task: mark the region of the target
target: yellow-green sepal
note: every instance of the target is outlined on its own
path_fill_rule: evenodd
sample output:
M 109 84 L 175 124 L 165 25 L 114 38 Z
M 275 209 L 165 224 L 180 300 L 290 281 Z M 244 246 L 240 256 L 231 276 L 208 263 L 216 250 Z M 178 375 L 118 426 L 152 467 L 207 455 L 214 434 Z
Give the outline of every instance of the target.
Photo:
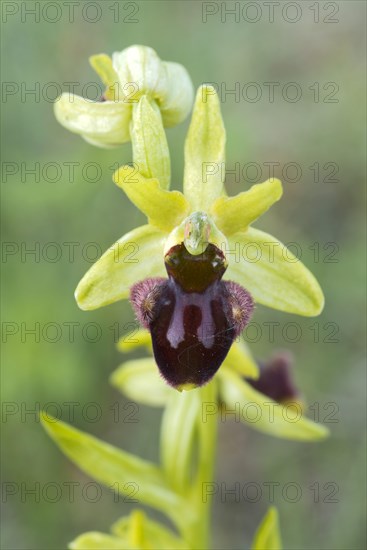
M 187 213 L 189 209 L 189 205 L 183 194 L 178 191 L 167 191 L 161 188 L 157 179 L 145 179 L 139 172 L 137 166 L 130 166 L 126 165 L 120 167 L 113 175 L 113 180 L 126 194 L 131 201 L 148 217 L 149 223 L 163 231 L 169 232 L 180 223 Z
M 208 85 L 203 85 L 198 90 L 194 106 L 191 122 L 185 144 L 184 194 L 192 205 L 192 211 L 199 210 L 207 210 L 212 202 L 222 195 L 224 180 L 225 145 L 226 137 L 225 130 L 220 110 L 220 103 L 215 89 Z
M 272 236 L 250 226 L 245 232 L 234 234 L 228 238 L 229 248 L 231 252 L 229 266 L 226 273 L 226 278 L 237 282 L 249 291 L 256 302 L 278 310 L 305 316 L 316 316 L 320 314 L 324 305 L 324 298 L 321 288 L 313 275 L 295 255 L 283 244 Z
M 135 402 L 154 407 L 164 407 L 169 400 L 171 394 L 176 392 L 165 383 L 159 374 L 158 368 L 153 358 L 144 358 L 125 362 L 112 373 L 110 377 L 110 383 L 128 398 Z
M 165 234 L 150 225 L 146 225 L 137 228 L 126 234 L 107 250 L 99 260 L 92 266 L 79 283 L 75 292 L 75 296 L 78 306 L 84 310 L 92 310 L 129 297 L 130 286 L 148 277 L 158 277 L 166 275 L 163 259 L 163 251 L 165 239 Z
M 282 186 L 280 180 L 273 178 L 259 184 L 253 185 L 249 190 L 232 197 L 221 196 L 215 201 L 211 207 L 211 213 L 218 228 L 227 236 L 244 230 L 272 206 L 277 201 L 282 197 Z
M 239 341 L 235 341 L 232 345 L 224 361 L 223 365 L 235 371 L 241 375 L 248 378 L 255 379 L 259 378 L 259 368 L 248 347 L 245 342 Z
M 270 507 L 267 513 L 256 531 L 251 550 L 282 550 L 282 544 L 279 523 L 278 512 L 275 507 Z
M 130 132 L 131 106 L 122 102 L 109 101 L 101 102 L 92 101 L 73 94 L 64 93 L 54 102 L 54 113 L 59 123 L 73 133 L 80 134 L 83 138 L 97 146 L 105 148 L 114 147 L 118 146 L 126 142 L 130 141 Z
M 240 420 L 257 430 L 267 434 L 286 439 L 305 441 L 321 440 L 328 436 L 328 429 L 324 426 L 304 417 L 302 411 L 302 407 L 295 402 L 282 405 L 256 390 L 235 372 L 226 367 L 222 366 L 218 373 L 220 398 L 229 411 L 239 410 Z

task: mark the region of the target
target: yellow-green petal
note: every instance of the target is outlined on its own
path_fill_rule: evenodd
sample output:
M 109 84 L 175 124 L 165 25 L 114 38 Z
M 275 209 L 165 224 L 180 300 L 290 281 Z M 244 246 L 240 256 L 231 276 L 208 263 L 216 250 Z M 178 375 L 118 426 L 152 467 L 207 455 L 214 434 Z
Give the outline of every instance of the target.
M 125 362 L 113 372 L 110 378 L 110 383 L 132 401 L 155 407 L 161 407 L 165 406 L 171 394 L 178 393 L 167 385 L 160 376 L 158 368 L 153 358 L 144 358 Z
M 134 104 L 131 126 L 131 139 L 132 143 L 134 164 L 144 178 L 156 178 L 163 189 L 168 189 L 170 184 L 170 159 L 168 146 L 165 132 L 163 127 L 162 118 L 158 107 L 155 102 L 150 102 L 147 96 L 142 96 L 137 104 Z
M 324 297 L 321 289 L 316 279 L 303 263 L 294 256 L 287 247 L 272 236 L 250 226 L 245 233 L 237 233 L 228 238 L 229 247 L 227 256 L 229 264 L 225 277 L 242 285 L 251 293 L 255 301 L 272 308 L 305 316 L 315 316 L 320 314 L 324 305 Z
M 114 173 L 113 178 L 114 182 L 122 189 L 133 203 L 148 217 L 149 223 L 162 230 L 168 233 L 181 222 L 189 210 L 189 206 L 187 201 L 183 194 L 178 191 L 166 191 L 160 187 L 158 180 L 154 179 L 146 179 L 140 174 L 135 166 L 126 166 L 121 167 Z
M 262 183 L 254 185 L 247 191 L 240 193 L 233 197 L 227 197 L 223 196 L 218 198 L 211 207 L 211 213 L 219 229 L 227 236 L 240 231 L 244 231 L 252 223 L 272 206 L 282 195 L 282 186 L 280 180 L 273 178 Z
M 80 282 L 75 292 L 75 297 L 79 307 L 84 310 L 92 310 L 128 297 L 130 287 L 135 283 L 148 277 L 166 276 L 163 258 L 163 251 L 165 239 L 165 234 L 150 225 L 145 225 L 133 230 L 125 235 L 104 253 L 102 257 L 89 269 Z
M 282 546 L 279 523 L 278 513 L 276 507 L 271 507 L 266 514 L 256 532 L 252 546 L 252 550 L 282 550 Z
M 123 98 L 118 96 L 121 94 L 118 76 L 112 65 L 112 59 L 108 55 L 104 54 L 98 54 L 90 57 L 89 60 L 91 66 L 97 73 L 103 82 L 106 86 L 106 90 L 104 94 L 106 100 L 111 100 L 117 101 Z
M 225 130 L 221 116 L 219 99 L 213 87 L 204 85 L 199 88 L 197 93 L 191 122 L 186 140 L 185 147 L 184 192 L 192 206 L 192 211 L 199 210 L 208 211 L 210 204 L 222 194 L 224 181 L 225 143 L 226 139 Z
M 243 376 L 248 378 L 257 379 L 259 376 L 259 368 L 255 360 L 251 354 L 247 346 L 244 342 L 240 341 L 235 341 L 231 347 L 224 361 L 223 365 L 229 368 L 234 370 Z
M 132 547 L 127 539 L 124 540 L 120 538 L 98 532 L 88 532 L 79 536 L 67 546 L 71 550 L 139 550 L 139 549 Z
M 63 93 L 54 104 L 54 109 L 55 115 L 59 123 L 72 132 L 79 134 L 87 140 L 101 147 L 115 147 L 130 140 L 130 134 L 129 125 L 131 117 L 131 106 L 124 103 L 111 101 L 99 102 L 92 101 L 73 94 Z
M 327 428 L 308 419 L 303 416 L 301 406 L 294 403 L 282 405 L 274 401 L 267 396 L 257 391 L 236 373 L 223 365 L 218 373 L 220 398 L 230 411 L 238 411 L 239 419 L 257 430 L 267 434 L 286 439 L 307 441 L 323 439 L 328 436 Z

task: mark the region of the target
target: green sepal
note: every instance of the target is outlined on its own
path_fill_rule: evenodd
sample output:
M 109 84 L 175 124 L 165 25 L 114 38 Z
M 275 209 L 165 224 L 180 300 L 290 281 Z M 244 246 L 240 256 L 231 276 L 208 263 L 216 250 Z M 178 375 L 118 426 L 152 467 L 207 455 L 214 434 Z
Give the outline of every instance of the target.
M 267 434 L 286 439 L 305 441 L 320 440 L 326 438 L 330 432 L 325 426 L 318 424 L 303 416 L 301 406 L 296 403 L 282 405 L 256 390 L 234 371 L 222 366 L 218 374 L 220 383 L 219 388 L 220 398 L 229 411 L 239 411 L 240 420 L 257 430 Z
M 246 343 L 236 340 L 232 345 L 223 363 L 223 365 L 235 371 L 245 377 L 253 379 L 257 379 L 259 376 L 259 368 L 255 360 L 251 354 L 248 347 Z
M 101 258 L 92 266 L 79 283 L 75 292 L 75 297 L 79 307 L 84 310 L 92 310 L 129 297 L 130 287 L 135 283 L 148 277 L 166 276 L 163 259 L 163 249 L 166 235 L 150 225 L 146 225 L 137 228 L 126 234 L 103 254 Z
M 176 392 L 165 383 L 159 374 L 158 368 L 153 358 L 144 358 L 128 361 L 124 363 L 114 371 L 110 377 L 110 383 L 127 397 L 133 401 L 147 405 L 157 407 L 164 407 L 167 403 L 171 394 Z
M 221 195 L 223 191 L 226 134 L 220 110 L 219 99 L 213 87 L 206 85 L 199 88 L 197 93 L 191 122 L 185 144 L 184 193 L 192 206 L 192 211 L 199 210 L 207 211 L 211 203 Z
M 316 316 L 320 314 L 324 305 L 324 298 L 321 288 L 313 275 L 304 265 L 286 246 L 272 236 L 250 226 L 245 233 L 237 233 L 228 238 L 229 248 L 231 254 L 228 268 L 226 274 L 226 278 L 237 282 L 250 292 L 255 301 L 272 308 L 305 316 Z

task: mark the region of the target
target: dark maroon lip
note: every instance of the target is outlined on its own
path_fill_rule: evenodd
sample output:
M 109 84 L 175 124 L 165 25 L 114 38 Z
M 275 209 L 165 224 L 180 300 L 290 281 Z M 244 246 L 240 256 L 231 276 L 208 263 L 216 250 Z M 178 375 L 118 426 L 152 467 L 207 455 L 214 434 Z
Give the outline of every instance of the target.
M 211 243 L 202 254 L 195 256 L 188 253 L 183 244 L 172 247 L 164 259 L 169 278 L 150 278 L 135 284 L 131 289 L 130 298 L 138 319 L 143 326 L 150 330 L 155 359 L 162 375 L 169 384 L 177 388 L 188 386 L 201 386 L 210 380 L 223 362 L 234 340 L 248 322 L 253 310 L 253 302 L 249 293 L 236 283 L 221 280 L 227 266 L 223 253 Z
M 150 324 L 154 354 L 158 365 L 164 378 L 175 387 L 187 384 L 199 386 L 205 383 L 213 376 L 224 360 L 234 339 L 235 329 L 227 299 L 227 291 L 224 283 L 216 282 L 211 285 L 202 293 L 187 293 L 171 279 L 161 289 L 160 297 L 156 305 L 155 315 Z

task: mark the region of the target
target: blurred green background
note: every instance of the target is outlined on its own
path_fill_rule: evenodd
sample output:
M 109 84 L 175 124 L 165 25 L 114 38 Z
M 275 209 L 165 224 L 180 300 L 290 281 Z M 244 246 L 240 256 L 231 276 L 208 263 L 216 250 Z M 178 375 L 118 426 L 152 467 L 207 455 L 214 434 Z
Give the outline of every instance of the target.
M 196 87 L 203 82 L 217 82 L 222 93 L 222 110 L 228 137 L 227 168 L 256 163 L 238 181 L 229 173 L 227 180 L 230 193 L 236 193 L 268 178 L 265 162 L 278 162 L 275 174 L 284 181 L 284 198 L 257 225 L 286 243 L 297 242 L 304 261 L 317 276 L 326 294 L 326 308 L 318 319 L 304 319 L 258 306 L 254 320 L 263 329 L 260 338 L 250 346 L 256 356 L 265 360 L 274 350 L 288 348 L 295 354 L 295 378 L 310 407 L 309 414 L 329 426 L 332 437 L 320 444 L 293 443 L 263 435 L 231 420 L 221 423 L 216 478 L 226 488 L 253 482 L 262 489 L 258 500 L 251 491 L 239 501 L 220 490 L 214 499 L 213 546 L 217 549 L 248 548 L 256 526 L 271 502 L 266 483 L 275 481 L 275 503 L 278 507 L 285 549 L 364 549 L 365 489 L 364 255 L 363 186 L 365 175 L 365 2 L 295 2 L 298 8 L 275 6 L 274 22 L 269 21 L 269 9 L 264 2 L 251 2 L 225 3 L 229 10 L 239 4 L 241 13 L 228 15 L 220 3 L 183 2 L 75 2 L 74 21 L 69 22 L 69 9 L 60 1 L 61 19 L 50 2 L 42 2 L 39 21 L 25 11 L 34 8 L 35 2 L 2 2 L 3 144 L 2 148 L 3 292 L 2 398 L 3 510 L 2 547 L 6 549 L 61 549 L 81 531 L 107 530 L 112 522 L 133 508 L 130 503 L 116 502 L 112 492 L 93 484 L 63 456 L 43 432 L 32 409 L 43 407 L 93 434 L 144 457 L 157 460 L 160 411 L 140 406 L 134 423 L 126 421 L 130 405 L 108 384 L 108 376 L 123 360 L 114 345 L 116 331 L 126 333 L 134 316 L 128 303 L 120 303 L 92 312 L 79 311 L 73 297 L 74 288 L 94 259 L 120 236 L 144 221 L 142 216 L 111 181 L 112 165 L 131 161 L 130 144 L 116 150 L 98 150 L 56 124 L 51 104 L 58 88 L 67 91 L 67 82 L 77 82 L 76 92 L 81 94 L 85 83 L 100 82 L 87 63 L 90 54 L 121 50 L 134 43 L 152 46 L 162 59 L 180 62 L 187 68 Z M 181 188 L 186 123 L 168 131 L 174 187 Z M 90 161 L 101 166 L 101 177 L 82 172 Z M 288 162 L 297 163 L 303 172 L 298 178 L 283 169 Z M 237 86 L 248 91 L 248 98 L 223 94 Z M 295 90 L 286 86 L 296 82 L 303 95 L 298 102 L 291 102 Z M 254 81 L 262 93 L 257 102 L 251 101 L 255 90 L 245 86 Z M 290 322 L 297 322 L 301 337 L 294 343 Z M 276 322 L 275 339 L 270 338 L 265 322 Z M 270 103 L 268 82 L 276 82 L 274 101 Z M 294 500 L 290 482 L 301 489 L 300 499 Z M 74 179 L 69 177 L 69 163 L 76 163 Z M 216 11 L 204 23 L 203 10 Z M 95 88 L 89 87 L 85 94 L 95 98 Z M 58 174 L 48 163 L 58 163 Z M 24 92 L 36 88 L 36 96 Z M 34 327 L 39 334 L 26 333 Z M 25 172 L 34 168 L 37 176 Z M 74 339 L 68 336 L 74 326 Z

